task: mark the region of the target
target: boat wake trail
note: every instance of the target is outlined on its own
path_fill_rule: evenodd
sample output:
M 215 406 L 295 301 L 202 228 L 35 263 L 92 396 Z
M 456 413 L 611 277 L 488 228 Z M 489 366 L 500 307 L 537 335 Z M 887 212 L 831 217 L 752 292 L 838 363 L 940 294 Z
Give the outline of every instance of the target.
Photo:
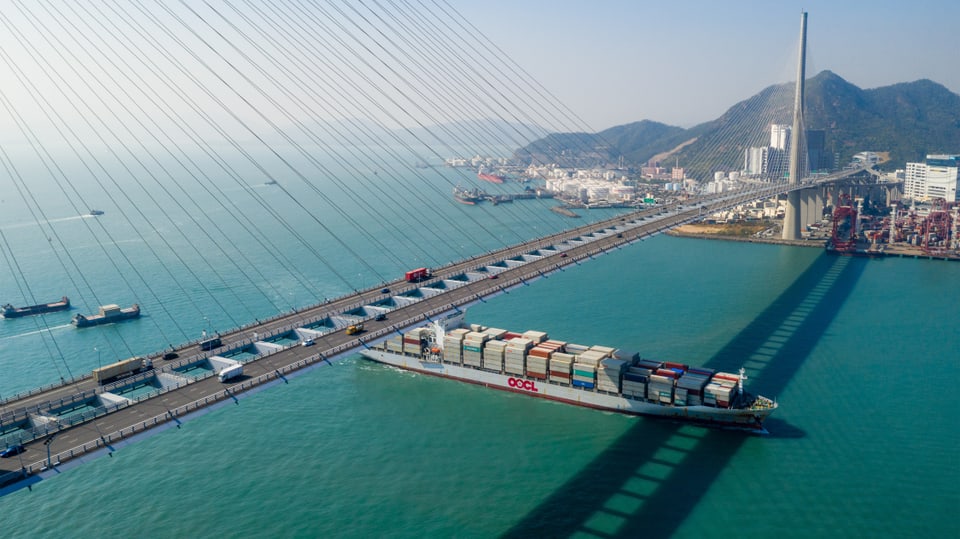
M 39 224 L 49 224 L 84 219 L 94 217 L 90 215 L 79 215 L 75 216 L 51 219 L 39 222 L 35 221 L 25 222 L 12 224 L 0 227 L 0 230 L 8 230 L 24 228 L 36 226 Z
M 55 326 L 38 330 L 8 336 L 4 337 L 0 337 L 0 341 L 13 339 L 36 334 L 58 330 L 71 327 L 71 324 L 62 324 L 64 325 Z

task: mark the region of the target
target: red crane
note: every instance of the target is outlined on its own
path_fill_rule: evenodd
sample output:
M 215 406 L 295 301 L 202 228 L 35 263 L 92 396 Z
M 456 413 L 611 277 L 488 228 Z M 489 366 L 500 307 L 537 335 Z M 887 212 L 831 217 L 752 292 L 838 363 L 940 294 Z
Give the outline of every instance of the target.
M 833 225 L 830 246 L 835 252 L 851 252 L 855 250 L 857 237 L 856 223 L 857 219 L 857 210 L 851 205 L 850 196 L 845 194 L 840 197 L 839 202 L 833 213 Z

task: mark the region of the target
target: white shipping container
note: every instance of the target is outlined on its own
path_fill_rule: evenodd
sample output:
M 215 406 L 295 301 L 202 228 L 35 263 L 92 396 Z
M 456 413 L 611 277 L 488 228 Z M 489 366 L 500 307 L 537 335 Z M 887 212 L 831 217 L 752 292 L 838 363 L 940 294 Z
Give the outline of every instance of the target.
M 530 330 L 525 332 L 522 334 L 523 338 L 529 339 L 537 343 L 543 342 L 548 339 L 548 334 L 544 332 Z

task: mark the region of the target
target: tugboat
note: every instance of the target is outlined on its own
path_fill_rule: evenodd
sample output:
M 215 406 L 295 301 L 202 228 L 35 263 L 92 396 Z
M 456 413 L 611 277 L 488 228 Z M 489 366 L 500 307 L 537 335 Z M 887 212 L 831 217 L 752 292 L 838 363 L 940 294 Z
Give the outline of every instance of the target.
M 140 309 L 138 304 L 134 304 L 128 308 L 121 308 L 115 304 L 101 306 L 97 315 L 87 315 L 79 314 L 75 315 L 71 323 L 79 328 L 111 323 L 140 317 Z
M 9 303 L 0 307 L 0 315 L 4 318 L 15 318 L 44 313 L 66 310 L 70 308 L 70 300 L 64 295 L 60 301 L 24 307 L 15 307 Z
M 459 203 L 467 205 L 474 205 L 483 200 L 484 193 L 477 188 L 469 189 L 464 188 L 458 185 L 454 188 L 453 193 L 454 197 Z
M 90 216 L 99 216 L 104 214 L 104 211 L 100 210 L 92 209 L 88 212 Z

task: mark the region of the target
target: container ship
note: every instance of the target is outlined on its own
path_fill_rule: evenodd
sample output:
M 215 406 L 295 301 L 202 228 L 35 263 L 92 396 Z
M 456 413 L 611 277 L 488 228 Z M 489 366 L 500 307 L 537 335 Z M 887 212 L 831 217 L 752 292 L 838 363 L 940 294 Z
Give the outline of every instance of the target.
M 367 359 L 403 369 L 481 385 L 488 387 L 581 406 L 633 415 L 655 416 L 683 422 L 764 433 L 763 420 L 777 408 L 777 403 L 765 397 L 751 395 L 743 390 L 744 371 L 733 374 L 671 362 L 655 361 L 605 346 L 587 346 L 549 339 L 547 333 L 536 331 L 518 333 L 476 325 L 464 326 L 461 313 L 430 325 L 413 329 L 359 352 Z
M 15 318 L 70 309 L 70 301 L 65 295 L 58 301 L 44 304 L 21 307 L 15 307 L 9 303 L 0 307 L 0 315 L 4 318 Z
M 78 314 L 73 317 L 72 324 L 79 328 L 87 327 L 121 321 L 140 317 L 140 309 L 138 304 L 134 304 L 130 307 L 126 308 L 121 308 L 115 304 L 105 305 L 100 307 L 97 315 L 89 315 Z
M 497 184 L 503 184 L 507 179 L 503 176 L 484 172 L 482 165 L 478 170 L 477 177 L 481 180 Z

